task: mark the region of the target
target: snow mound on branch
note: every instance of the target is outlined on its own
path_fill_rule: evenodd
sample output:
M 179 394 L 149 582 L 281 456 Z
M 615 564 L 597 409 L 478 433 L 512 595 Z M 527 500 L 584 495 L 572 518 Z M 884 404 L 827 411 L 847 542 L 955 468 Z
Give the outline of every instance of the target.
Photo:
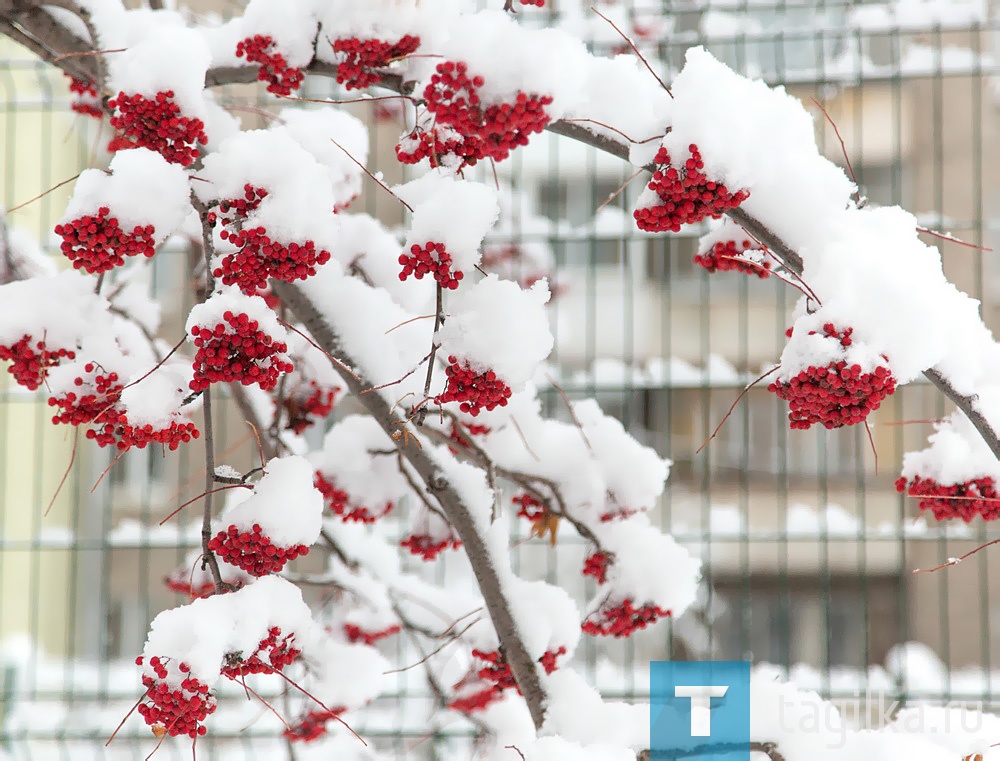
M 631 748 L 635 750 L 649 748 L 649 704 L 628 704 L 621 702 L 603 700 L 600 694 L 577 672 L 569 668 L 561 668 L 542 680 L 549 698 L 546 704 L 546 714 L 542 732 L 562 737 L 566 741 L 589 745 L 598 743 Z
M 644 509 L 653 507 L 657 498 L 662 494 L 669 472 L 671 462 L 660 458 L 652 448 L 644 446 L 626 432 L 620 421 L 603 413 L 596 401 L 591 399 L 573 404 L 573 410 L 589 442 L 593 459 L 605 482 L 606 487 L 619 505 L 636 509 Z
M 605 549 L 615 555 L 614 563 L 608 569 L 607 584 L 598 591 L 598 600 L 603 600 L 609 589 L 614 599 L 625 598 L 633 600 L 636 605 L 652 604 L 667 610 L 676 618 L 695 602 L 701 573 L 701 561 L 668 535 L 662 533 L 652 525 L 647 514 L 636 514 L 624 520 L 606 522 L 593 527 Z
M 186 173 L 179 165 L 168 162 L 159 154 L 144 147 L 117 152 L 109 165 L 110 175 L 101 169 L 86 169 L 80 175 L 61 221 L 62 225 L 85 215 L 96 215 L 101 206 L 110 208 L 110 215 L 118 220 L 123 232 L 130 233 L 134 227 L 152 225 L 155 229 L 153 237 L 157 245 L 182 226 L 191 209 L 189 200 L 190 192 Z
M 816 145 L 813 119 L 798 101 L 781 87 L 771 88 L 761 80 L 750 80 L 736 74 L 700 46 L 687 50 L 685 66 L 670 86 L 674 99 L 671 115 L 671 131 L 661 142 L 675 162 L 681 163 L 688 158 L 689 145 L 698 144 L 708 177 L 723 183 L 733 192 L 746 188 L 751 194 L 741 207 L 767 224 L 797 251 L 842 224 L 841 215 L 848 206 L 854 187 L 843 171 L 821 155 Z
M 263 535 L 269 537 L 274 545 L 280 547 L 291 547 L 301 544 L 310 546 L 319 538 L 324 506 L 322 494 L 313 486 L 313 468 L 304 457 L 295 455 L 269 460 L 264 469 L 264 476 L 254 485 L 252 496 L 236 504 L 231 504 L 219 519 L 223 526 L 233 525 L 242 531 L 251 532 L 254 525 L 260 525 Z
M 110 336 L 112 324 L 106 301 L 95 294 L 95 279 L 73 270 L 65 270 L 57 275 L 14 282 L 0 286 L 0 344 L 10 346 L 28 333 L 36 341 L 44 340 L 50 351 L 61 348 L 74 349 L 83 337 L 91 335 Z
M 246 314 L 250 320 L 258 322 L 258 329 L 271 337 L 274 342 L 287 343 L 289 337 L 274 312 L 260 296 L 247 296 L 234 288 L 228 288 L 212 294 L 206 301 L 194 306 L 189 314 L 185 327 L 189 340 L 192 340 L 191 331 L 196 326 L 208 327 L 212 328 L 221 323 L 227 326 L 227 333 L 232 331 L 224 319 L 225 312 L 231 312 L 235 315 Z
M 308 690 L 332 710 L 343 705 L 348 711 L 360 708 L 378 696 L 384 687 L 388 685 L 388 676 L 384 673 L 393 667 L 374 647 L 358 644 L 349 644 L 325 637 L 303 654 L 310 672 L 315 676 Z
M 501 280 L 495 275 L 489 275 L 471 288 L 463 289 L 449 300 L 448 310 L 451 315 L 437 334 L 443 354 L 468 360 L 475 369 L 482 371 L 491 370 L 513 390 L 521 389 L 533 376 L 538 366 L 551 353 L 553 342 L 545 307 L 550 295 L 546 280 L 539 281 L 529 289 L 523 290 L 514 282 Z
M 417 279 L 411 277 L 402 282 L 398 277 L 400 269 L 398 258 L 403 249 L 397 237 L 386 230 L 379 221 L 366 214 L 351 214 L 343 213 L 338 216 L 340 228 L 336 243 L 331 252 L 345 272 L 350 272 L 352 266 L 357 266 L 375 286 L 385 289 L 400 306 L 414 314 L 425 314 L 433 311 L 435 284 L 432 278 Z M 410 324 L 419 329 L 420 322 Z M 413 330 L 409 325 L 404 331 Z
M 585 47 L 579 40 L 557 29 L 535 29 L 522 25 L 501 9 L 461 15 L 450 27 L 448 36 L 435 51 L 451 61 L 468 63 L 470 76 L 481 75 L 485 81 L 479 92 L 484 106 L 499 102 L 512 102 L 518 92 L 551 96 L 554 101 L 544 109 L 554 119 L 561 118 L 566 109 L 585 100 L 587 63 L 590 59 Z M 418 86 L 416 92 L 423 93 L 423 88 Z
M 928 437 L 929 446 L 922 450 L 904 453 L 901 475 L 910 481 L 916 477 L 929 478 L 943 485 L 966 483 L 984 477 L 991 477 L 1000 483 L 1000 463 L 966 415 L 956 410 L 942 422 L 935 424 L 935 432 Z M 997 388 L 981 390 L 977 406 L 992 413 L 986 413 L 987 419 L 995 422 L 1000 420 Z
M 809 367 L 821 368 L 842 360 L 847 362 L 848 366 L 858 364 L 865 373 L 873 372 L 876 367 L 885 363 L 880 353 L 863 341 L 855 340 L 847 347 L 843 346 L 838 337 L 824 335 L 824 325 L 832 322 L 839 329 L 841 324 L 830 318 L 826 309 L 821 307 L 816 312 L 799 317 L 795 322 L 792 334 L 782 353 L 780 368 L 776 378 L 781 381 L 787 381 Z
M 424 246 L 429 242 L 443 243 L 453 262 L 452 269 L 469 273 L 481 260 L 480 247 L 484 238 L 498 218 L 500 211 L 496 192 L 485 184 L 455 178 L 443 169 L 436 169 L 415 180 L 393 188 L 394 192 L 414 209 L 413 216 L 403 250 L 408 252 L 412 245 Z
M 192 377 L 192 368 L 190 364 L 173 363 L 163 365 L 150 373 L 151 368 L 147 366 L 142 373 L 127 378 L 126 387 L 119 398 L 126 411 L 129 424 L 135 427 L 150 425 L 157 430 L 168 428 L 171 423 L 188 419 L 181 411 L 184 406 L 184 400 L 190 391 L 189 384 Z
M 372 455 L 371 451 L 395 450 L 395 446 L 377 422 L 369 415 L 349 415 L 332 427 L 324 437 L 322 449 L 312 456 L 312 462 L 316 469 L 328 477 L 332 476 L 336 487 L 348 493 L 354 503 L 376 509 L 389 502 L 398 504 L 402 496 L 409 492 L 409 487 L 400 472 L 395 456 Z
M 369 140 L 368 129 L 362 121 L 342 110 L 330 107 L 313 109 L 293 108 L 284 109 L 278 114 L 285 130 L 326 169 L 337 206 L 344 206 L 360 194 L 365 171 L 357 164 L 366 165 L 369 154 Z
M 300 648 L 316 636 L 310 608 L 303 601 L 301 591 L 293 584 L 276 576 L 265 576 L 235 592 L 193 601 L 187 605 L 162 612 L 153 620 L 143 652 L 146 674 L 156 677 L 149 663 L 151 657 L 167 658 L 190 666 L 190 675 L 210 687 L 218 680 L 225 655 L 229 653 L 240 653 L 247 657 L 255 652 L 260 641 L 266 637 L 270 627 L 279 627 L 284 634 L 296 634 L 295 646 Z M 178 683 L 184 674 L 171 670 Z
M 510 603 L 527 652 L 535 662 L 546 653 L 565 647 L 566 653 L 560 662 L 567 662 L 572 656 L 580 639 L 579 611 L 566 591 L 560 587 L 541 581 L 526 581 L 512 575 L 505 582 L 505 593 Z M 497 650 L 499 644 L 492 626 L 475 629 L 478 641 L 475 646 L 487 652 Z
M 138 94 L 153 100 L 158 92 L 173 91 L 173 101 L 178 104 L 184 116 L 204 119 L 204 98 L 205 76 L 211 61 L 211 55 L 206 41 L 196 30 L 166 25 L 159 28 L 155 35 L 148 36 L 122 53 L 107 57 L 109 64 L 109 86 L 114 92 L 123 91 L 129 95 Z
M 290 67 L 303 68 L 313 59 L 318 23 L 316 12 L 319 4 L 313 0 L 296 0 L 292 2 L 285 0 L 250 0 L 243 13 L 240 28 L 240 39 L 257 35 L 269 36 L 274 40 L 275 48 L 286 60 Z

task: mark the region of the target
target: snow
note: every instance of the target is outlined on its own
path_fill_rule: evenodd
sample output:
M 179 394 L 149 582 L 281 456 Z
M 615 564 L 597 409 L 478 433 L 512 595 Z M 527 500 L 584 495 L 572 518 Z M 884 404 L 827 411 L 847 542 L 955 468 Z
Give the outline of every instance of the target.
M 379 514 L 387 503 L 399 504 L 401 497 L 409 492 L 409 487 L 400 472 L 395 454 L 387 456 L 371 453 L 381 451 L 394 451 L 395 445 L 375 420 L 367 415 L 348 415 L 333 426 L 324 437 L 322 449 L 314 454 L 311 459 L 314 467 L 338 488 L 348 493 L 352 504 L 366 506 L 373 515 Z
M 543 279 L 525 291 L 511 281 L 500 280 L 496 275 L 489 275 L 473 286 L 460 289 L 448 302 L 449 317 L 437 334 L 443 354 L 468 361 L 473 368 L 482 372 L 490 369 L 513 390 L 518 390 L 533 377 L 536 367 L 552 352 L 553 340 L 544 306 L 549 300 L 548 285 Z
M 324 505 L 322 495 L 313 485 L 313 468 L 305 458 L 293 455 L 269 460 L 265 466 L 263 477 L 254 485 L 252 496 L 228 508 L 218 520 L 222 528 L 232 524 L 242 531 L 250 532 L 256 524 L 261 527 L 263 535 L 269 537 L 274 546 L 286 548 L 302 544 L 310 547 L 320 536 Z
M 44 340 L 49 351 L 61 348 L 74 350 L 85 335 L 91 335 L 107 337 L 112 329 L 106 301 L 95 294 L 95 279 L 73 270 L 65 270 L 57 275 L 10 283 L 0 286 L 0 344 L 10 346 L 26 335 L 31 335 L 36 341 Z
M 249 319 L 258 323 L 258 329 L 268 335 L 274 342 L 287 343 L 287 333 L 274 313 L 260 296 L 247 296 L 234 288 L 225 288 L 211 295 L 206 301 L 194 306 L 188 316 L 185 327 L 189 340 L 191 340 L 191 331 L 196 326 L 213 328 L 219 324 L 224 324 L 227 334 L 233 332 L 233 328 L 223 318 L 228 311 L 235 315 L 246 314 Z
M 240 28 L 241 39 L 259 35 L 270 36 L 274 41 L 274 51 L 283 55 L 289 66 L 295 68 L 302 68 L 312 60 L 318 24 L 317 13 L 319 4 L 314 0 L 300 0 L 290 3 L 285 0 L 250 0 L 243 12 Z
M 190 392 L 189 383 L 192 377 L 192 367 L 188 364 L 174 362 L 162 365 L 154 372 L 150 373 L 152 365 L 146 367 L 140 372 L 126 377 L 126 387 L 122 392 L 120 401 L 127 413 L 128 423 L 134 427 L 150 425 L 156 430 L 161 430 L 169 427 L 171 423 L 182 421 L 191 408 L 187 408 L 181 412 L 184 401 Z
M 407 253 L 412 245 L 423 246 L 430 242 L 443 243 L 453 262 L 452 271 L 462 271 L 468 277 L 481 259 L 479 250 L 484 238 L 498 218 L 499 208 L 496 191 L 484 184 L 455 178 L 444 169 L 435 169 L 415 180 L 393 188 L 393 192 L 413 208 L 413 216 L 404 246 Z

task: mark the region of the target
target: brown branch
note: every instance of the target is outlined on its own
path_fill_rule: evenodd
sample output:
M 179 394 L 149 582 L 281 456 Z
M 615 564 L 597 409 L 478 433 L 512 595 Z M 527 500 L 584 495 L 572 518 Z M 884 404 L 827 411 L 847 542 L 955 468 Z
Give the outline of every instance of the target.
M 228 586 L 223 582 L 217 559 L 213 551 L 209 549 L 209 544 L 212 538 L 212 512 L 214 492 L 213 488 L 214 470 L 214 433 L 212 421 L 211 394 L 212 388 L 206 388 L 203 394 L 205 458 L 206 462 L 206 490 L 201 534 L 203 554 L 203 569 L 206 564 L 210 571 L 215 587 L 216 595 L 224 592 Z
M 439 345 L 436 341 L 437 334 L 444 322 L 443 305 L 443 286 L 437 282 L 436 289 L 436 300 L 434 328 L 431 339 L 431 347 L 429 355 L 424 387 L 424 399 L 429 399 L 436 355 Z M 427 415 L 427 404 L 421 406 L 414 421 L 417 426 L 422 426 Z

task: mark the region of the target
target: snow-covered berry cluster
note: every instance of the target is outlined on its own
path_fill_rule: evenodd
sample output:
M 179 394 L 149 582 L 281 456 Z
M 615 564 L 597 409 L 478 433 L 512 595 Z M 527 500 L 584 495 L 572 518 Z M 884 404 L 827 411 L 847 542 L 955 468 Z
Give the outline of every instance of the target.
M 70 79 L 69 91 L 76 96 L 71 102 L 71 110 L 79 114 L 99 119 L 103 117 L 103 111 L 98 90 L 94 84 L 76 78 L 66 74 Z
M 443 552 L 449 549 L 459 549 L 462 545 L 461 541 L 450 537 L 443 539 L 438 539 L 426 534 L 411 534 L 400 541 L 400 546 L 406 549 L 412 554 L 417 556 L 426 561 L 433 561 Z
M 821 367 L 809 366 L 787 380 L 771 382 L 767 389 L 789 403 L 789 421 L 792 429 L 807 429 L 818 422 L 831 429 L 863 422 L 872 411 L 877 410 L 884 399 L 895 391 L 896 383 L 883 354 L 882 359 L 886 364 L 877 364 L 871 372 L 867 372 L 857 363 L 849 364 L 845 358 Z M 824 323 L 822 335 L 839 343 L 840 350 L 844 351 L 853 344 L 853 327 L 839 331 L 832 323 Z M 810 331 L 808 335 L 817 335 L 818 331 Z
M 111 126 L 120 132 L 117 143 L 119 149 L 126 147 L 146 147 L 158 153 L 169 162 L 187 166 L 193 163 L 198 156 L 198 146 L 208 143 L 202 119 L 183 115 L 180 108 L 174 101 L 174 91 L 156 92 L 155 98 L 150 99 L 141 94 L 127 95 L 123 90 L 107 104 L 116 111 L 110 120 Z
M 446 369 L 447 385 L 444 391 L 433 399 L 438 405 L 450 402 L 460 402 L 460 411 L 477 417 L 483 407 L 489 412 L 498 406 L 506 406 L 512 394 L 510 387 L 497 377 L 492 370 L 478 372 L 472 368 L 468 362 L 459 360 L 456 356 L 449 356 L 449 365 Z
M 338 59 L 336 80 L 347 89 L 361 89 L 380 83 L 383 75 L 377 70 L 387 67 L 393 62 L 413 53 L 417 50 L 420 44 L 420 37 L 407 34 L 394 43 L 378 39 L 342 38 L 333 41 L 332 48 Z
M 608 523 L 613 521 L 624 520 L 643 511 L 639 509 L 625 506 L 616 506 L 614 509 L 603 512 L 599 519 L 601 523 Z
M 988 476 L 969 480 L 963 483 L 949 484 L 942 484 L 931 478 L 916 476 L 911 480 L 901 476 L 895 483 L 897 491 L 906 493 L 910 496 L 920 498 L 919 509 L 931 511 L 937 521 L 958 518 L 970 523 L 977 516 L 986 521 L 1000 519 L 1000 492 L 994 479 Z
M 766 279 L 770 276 L 772 264 L 770 260 L 765 257 L 758 260 L 748 257 L 745 252 L 761 250 L 760 246 L 748 239 L 744 239 L 738 242 L 734 240 L 716 242 L 704 252 L 695 255 L 694 262 L 710 273 L 728 271 L 736 271 L 755 275 L 761 279 Z
M 464 137 L 454 130 L 441 125 L 429 124 L 418 124 L 411 132 L 403 136 L 396 147 L 397 160 L 404 164 L 413 165 L 427 158 L 435 168 L 450 158 L 460 167 L 473 165 L 481 158 L 478 137 Z
M 338 488 L 331 479 L 318 471 L 315 475 L 314 485 L 321 493 L 327 505 L 332 512 L 346 522 L 374 523 L 393 509 L 395 503 L 391 501 L 385 503 L 378 509 L 372 509 L 365 505 L 355 504 L 347 492 Z
M 400 624 L 392 624 L 380 630 L 373 631 L 369 631 L 354 623 L 345 623 L 343 626 L 343 632 L 348 641 L 352 643 L 363 643 L 370 646 L 381 640 L 398 633 L 401 629 Z
M 146 691 L 137 709 L 147 724 L 162 731 L 169 736 L 188 736 L 195 738 L 206 733 L 206 727 L 202 723 L 216 708 L 216 700 L 204 683 L 189 675 L 190 668 L 183 662 L 176 667 L 180 674 L 172 674 L 168 667 L 168 660 L 154 656 L 149 659 L 149 666 L 156 675 L 143 674 L 142 681 Z M 144 658 L 140 656 L 136 660 L 136 665 L 142 666 Z M 172 687 L 171 683 L 177 681 L 177 677 L 182 677 L 178 685 Z
M 11 345 L 0 345 L 0 361 L 12 362 L 8 370 L 18 384 L 30 390 L 36 390 L 44 383 L 48 369 L 58 366 L 62 359 L 75 359 L 75 350 L 63 348 L 49 348 L 44 339 L 36 341 L 30 334 L 26 334 Z
M 581 575 L 594 577 L 598 584 L 605 584 L 607 577 L 607 573 L 610 562 L 610 559 L 607 553 L 598 551 L 593 553 L 586 557 L 583 570 Z
M 297 434 L 302 433 L 317 422 L 326 419 L 333 411 L 340 388 L 324 386 L 310 379 L 288 392 L 282 402 L 282 407 L 287 420 L 285 428 Z
M 487 664 L 478 671 L 478 675 L 483 679 L 493 683 L 498 690 L 502 691 L 507 689 L 514 688 L 520 691 L 509 665 L 503 655 L 498 651 L 485 652 L 474 648 L 471 655 Z M 566 654 L 567 650 L 564 645 L 555 650 L 547 650 L 538 660 L 547 674 L 553 673 L 558 667 L 557 661 L 559 657 Z
M 637 608 L 631 599 L 627 598 L 619 602 L 612 602 L 609 598 L 581 624 L 583 632 L 592 636 L 612 636 L 618 638 L 624 638 L 656 622 L 659 618 L 672 616 L 672 611 L 663 609 L 653 604 L 647 604 Z
M 434 116 L 436 123 L 451 128 L 464 138 L 465 163 L 470 165 L 487 157 L 500 161 L 508 157 L 511 150 L 527 144 L 530 135 L 542 131 L 551 119 L 544 109 L 553 102 L 551 96 L 518 92 L 513 102 L 504 102 L 487 105 L 483 103 L 480 92 L 486 81 L 481 75 L 471 75 L 465 62 L 445 61 L 439 64 L 424 91 L 424 98 L 427 108 Z
M 328 722 L 345 712 L 346 707 L 336 707 L 330 710 L 315 710 L 307 712 L 283 732 L 283 737 L 292 741 L 305 742 L 312 742 L 326 735 Z
M 201 391 L 218 382 L 239 382 L 245 385 L 257 384 L 265 391 L 275 387 L 281 374 L 292 371 L 293 367 L 286 357 L 287 346 L 284 342 L 276 341 L 259 328 L 259 323 L 244 313 L 236 313 L 226 310 L 222 321 L 213 326 L 195 325 L 189 329 L 197 350 L 194 362 L 194 377 L 189 384 L 192 391 Z
M 467 714 L 471 714 L 485 709 L 501 699 L 505 690 L 515 688 L 520 694 L 520 689 L 503 655 L 498 651 L 485 651 L 473 648 L 472 656 L 485 664 L 480 668 L 473 668 L 466 676 L 453 686 L 453 696 L 448 705 L 450 709 Z M 558 668 L 557 659 L 568 651 L 562 646 L 555 650 L 548 650 L 538 660 L 548 675 Z
M 530 494 L 526 492 L 515 496 L 511 500 L 514 505 L 518 506 L 517 516 L 525 518 L 530 521 L 534 522 L 542 519 L 546 516 L 546 510 L 543 504 Z
M 265 535 L 259 524 L 253 524 L 251 531 L 242 531 L 234 525 L 230 525 L 226 530 L 220 531 L 209 541 L 208 549 L 217 554 L 221 560 L 239 568 L 254 576 L 263 576 L 281 571 L 287 562 L 309 553 L 309 546 L 302 544 L 286 547 L 280 547 L 273 544 L 271 538 Z
M 110 207 L 101 206 L 96 215 L 84 215 L 76 219 L 55 226 L 55 233 L 63 238 L 60 248 L 63 254 L 72 262 L 75 269 L 82 269 L 91 274 L 100 274 L 123 264 L 126 257 L 140 255 L 151 258 L 155 252 L 154 240 L 155 228 L 151 225 L 136 225 L 129 233 L 122 229 L 117 218 L 111 215 Z
M 269 674 L 282 671 L 299 657 L 301 650 L 294 647 L 294 633 L 283 635 L 281 628 L 276 626 L 270 628 L 266 637 L 261 639 L 255 651 L 248 657 L 244 657 L 242 653 L 230 653 L 226 655 L 224 663 L 220 670 L 221 675 L 234 680 L 253 674 Z
M 276 50 L 276 43 L 272 37 L 258 34 L 239 41 L 236 47 L 236 57 L 245 57 L 248 62 L 259 64 L 258 80 L 268 83 L 266 91 L 281 96 L 287 96 L 300 87 L 305 77 L 301 69 L 289 66 L 285 56 Z
M 458 288 L 460 281 L 464 278 L 464 274 L 461 270 L 451 271 L 452 258 L 442 243 L 428 242 L 422 246 L 414 243 L 410 248 L 409 254 L 404 253 L 399 256 L 398 261 L 401 266 L 399 279 L 404 281 L 412 274 L 417 279 L 421 279 L 429 272 L 441 286 L 450 290 L 454 290 Z
M 728 210 L 738 207 L 750 195 L 745 189 L 732 193 L 724 184 L 711 180 L 704 172 L 704 162 L 696 144 L 690 144 L 689 149 L 690 156 L 680 166 L 674 165 L 666 148 L 661 146 L 654 160 L 657 168 L 647 186 L 655 195 L 655 202 L 650 205 L 642 205 L 632 213 L 639 229 L 652 232 L 679 231 L 682 225 L 699 222 L 707 217 L 717 217 Z

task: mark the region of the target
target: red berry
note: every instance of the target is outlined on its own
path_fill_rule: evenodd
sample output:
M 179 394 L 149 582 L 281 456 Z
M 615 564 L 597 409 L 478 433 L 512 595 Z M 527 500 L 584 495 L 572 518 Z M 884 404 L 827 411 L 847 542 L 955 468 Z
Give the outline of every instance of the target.
M 405 35 L 393 44 L 379 39 L 342 38 L 333 41 L 332 47 L 337 56 L 337 81 L 348 89 L 362 89 L 379 83 L 383 79 L 379 69 L 384 69 L 394 61 L 404 57 L 416 51 L 420 44 L 420 38 L 412 35 Z
M 155 229 L 152 225 L 135 226 L 129 233 L 122 229 L 117 218 L 111 216 L 109 207 L 101 207 L 95 215 L 85 215 L 73 220 L 55 226 L 54 231 L 63 238 L 60 251 L 73 263 L 75 269 L 82 269 L 91 274 L 103 273 L 123 264 L 127 256 L 143 255 L 148 258 L 155 254 L 154 237 Z
M 459 270 L 451 271 L 452 258 L 442 243 L 428 242 L 422 246 L 415 244 L 410 247 L 409 254 L 403 253 L 397 258 L 401 268 L 399 280 L 406 280 L 412 273 L 416 279 L 421 279 L 429 273 L 442 287 L 452 290 L 457 289 L 459 283 L 464 277 L 464 273 Z
M 322 709 L 309 711 L 283 732 L 283 736 L 291 741 L 312 742 L 327 734 L 327 723 L 346 711 L 345 707 L 339 706 L 327 711 Z
M 246 57 L 248 62 L 261 64 L 257 75 L 260 81 L 268 82 L 267 91 L 279 96 L 287 96 L 300 87 L 304 78 L 303 70 L 289 66 L 284 56 L 275 50 L 276 44 L 271 36 L 257 35 L 239 41 L 236 48 L 236 57 Z
M 670 617 L 673 613 L 650 603 L 636 609 L 630 597 L 617 602 L 608 599 L 582 623 L 582 630 L 592 636 L 612 636 L 618 638 L 628 637 L 635 632 L 648 626 L 662 617 Z
M 349 642 L 353 643 L 362 642 L 367 645 L 372 645 L 381 640 L 399 632 L 402 627 L 398 624 L 389 626 L 384 629 L 375 631 L 368 631 L 364 630 L 358 625 L 346 622 L 343 626 L 343 631 Z
M 966 522 L 971 522 L 977 515 L 986 521 L 1000 519 L 1000 497 L 995 480 L 988 476 L 954 484 L 942 484 L 931 478 L 916 476 L 911 480 L 901 476 L 895 483 L 897 491 L 906 493 L 911 496 L 920 497 L 919 506 L 921 510 L 930 510 L 938 521 L 954 518 L 960 518 Z
M 484 408 L 489 411 L 499 406 L 506 406 L 512 394 L 511 389 L 490 370 L 478 373 L 471 368 L 467 361 L 460 362 L 456 357 L 452 356 L 446 369 L 447 383 L 445 390 L 433 399 L 439 405 L 451 402 L 459 402 L 461 412 L 475 416 Z
M 44 340 L 35 341 L 30 334 L 25 333 L 23 337 L 9 346 L 0 345 L 0 360 L 13 362 L 8 370 L 18 384 L 35 391 L 44 383 L 48 369 L 59 365 L 61 359 L 75 359 L 75 351 L 63 348 L 49 348 Z
M 442 552 L 448 549 L 459 549 L 462 545 L 461 541 L 450 538 L 442 540 L 438 540 L 426 534 L 415 534 L 405 538 L 400 542 L 400 546 L 408 549 L 411 553 L 420 557 L 426 561 L 432 561 Z
M 321 493 L 333 513 L 341 517 L 343 521 L 350 522 L 373 523 L 393 509 L 394 503 L 389 501 L 377 509 L 371 510 L 368 506 L 352 504 L 348 493 L 339 489 L 334 485 L 333 480 L 318 472 L 315 475 L 314 485 Z
M 273 544 L 270 538 L 264 534 L 260 526 L 255 524 L 250 531 L 243 531 L 231 524 L 226 530 L 218 532 L 208 545 L 209 550 L 217 554 L 220 559 L 257 577 L 279 572 L 290 561 L 309 553 L 309 547 L 302 544 L 286 547 L 279 547 Z
M 120 150 L 135 147 L 145 147 L 159 153 L 169 162 L 187 166 L 193 163 L 198 156 L 197 144 L 207 144 L 207 136 L 204 131 L 204 123 L 198 118 L 183 116 L 179 107 L 173 100 L 173 91 L 157 92 L 155 99 L 149 99 L 140 94 L 128 95 L 123 91 L 107 103 L 114 111 L 109 124 L 121 133 L 109 146 L 109 150 Z

